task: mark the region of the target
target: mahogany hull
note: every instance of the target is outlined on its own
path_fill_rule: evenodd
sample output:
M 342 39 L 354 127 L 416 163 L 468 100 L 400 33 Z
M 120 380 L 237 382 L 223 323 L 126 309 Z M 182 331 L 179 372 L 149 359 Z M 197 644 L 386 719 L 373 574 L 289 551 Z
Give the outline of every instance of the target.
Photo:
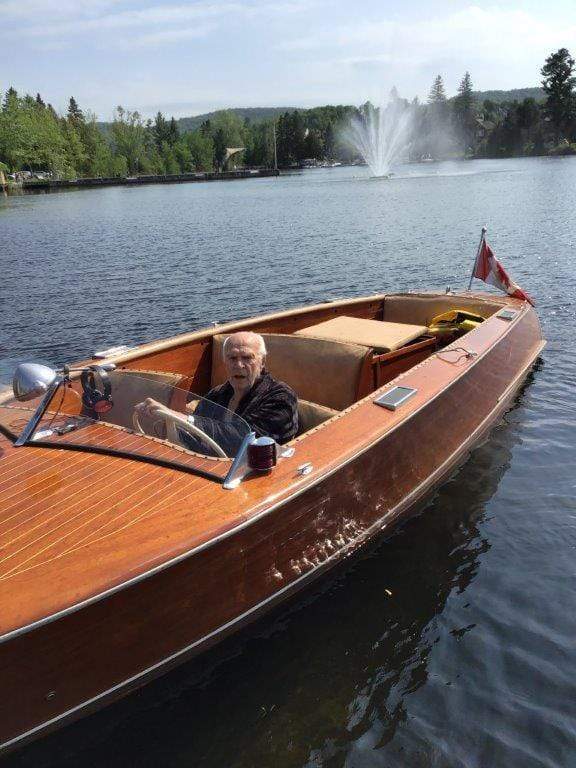
M 378 535 L 387 534 L 449 476 L 501 416 L 511 402 L 543 345 L 535 312 L 529 311 L 495 344 L 436 395 L 380 439 L 294 493 L 213 540 L 84 607 L 8 637 L 0 646 L 0 747 L 9 748 L 118 697 L 156 675 L 198 653 L 306 585 Z

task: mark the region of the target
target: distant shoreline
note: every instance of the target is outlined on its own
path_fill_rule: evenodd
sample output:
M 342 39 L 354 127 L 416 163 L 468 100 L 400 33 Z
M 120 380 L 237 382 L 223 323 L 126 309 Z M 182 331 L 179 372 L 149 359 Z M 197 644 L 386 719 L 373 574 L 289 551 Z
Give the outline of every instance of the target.
M 7 185 L 7 190 L 9 194 L 44 192 L 75 188 L 91 188 L 107 186 L 133 186 L 149 184 L 164 184 L 187 183 L 215 181 L 228 181 L 242 179 L 270 177 L 278 176 L 280 172 L 276 169 L 256 169 L 254 170 L 245 170 L 231 171 L 219 173 L 213 172 L 182 174 L 150 175 L 143 175 L 131 177 L 83 178 L 68 180 L 53 180 L 49 179 L 35 180 L 25 180 Z

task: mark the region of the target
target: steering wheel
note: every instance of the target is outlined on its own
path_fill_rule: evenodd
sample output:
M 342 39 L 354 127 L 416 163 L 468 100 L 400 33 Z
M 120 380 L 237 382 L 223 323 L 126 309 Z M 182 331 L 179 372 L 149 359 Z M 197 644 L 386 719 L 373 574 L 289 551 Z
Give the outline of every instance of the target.
M 167 439 L 171 442 L 176 444 L 179 442 L 178 435 L 178 430 L 180 429 L 198 438 L 202 441 L 214 451 L 219 458 L 229 458 L 223 450 L 213 439 L 197 426 L 186 419 L 172 412 L 162 409 L 158 414 L 166 421 L 167 435 Z M 134 411 L 132 419 L 135 431 L 140 434 L 146 434 L 140 424 L 138 413 Z

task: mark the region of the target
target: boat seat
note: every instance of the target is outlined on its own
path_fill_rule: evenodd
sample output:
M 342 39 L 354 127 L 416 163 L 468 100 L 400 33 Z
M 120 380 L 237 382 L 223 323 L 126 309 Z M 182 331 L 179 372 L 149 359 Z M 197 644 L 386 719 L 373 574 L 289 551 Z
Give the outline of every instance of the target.
M 357 344 L 372 348 L 377 351 L 386 352 L 394 351 L 427 333 L 427 327 L 422 325 L 415 325 L 406 323 L 390 322 L 345 316 L 339 316 L 326 321 L 298 330 L 294 335 L 326 339 L 339 342 Z
M 130 369 L 119 369 L 108 373 L 112 391 L 112 397 L 113 405 L 111 410 L 102 415 L 101 420 L 105 422 L 132 429 L 132 418 L 135 406 L 148 397 L 152 397 L 163 405 L 170 405 L 175 387 L 185 378 L 180 374 Z
M 330 340 L 310 338 L 304 336 L 266 333 L 263 336 L 267 349 L 266 367 L 274 377 L 286 383 L 295 391 L 299 398 L 339 411 L 345 409 L 357 400 L 366 360 L 371 358 L 372 350 L 360 345 L 342 343 Z M 222 348 L 227 335 L 217 333 L 213 338 L 211 387 L 217 386 L 227 380 L 222 353 Z
M 298 399 L 298 413 L 299 423 L 298 436 L 316 427 L 340 413 L 339 411 L 322 405 L 301 399 Z
M 454 309 L 462 309 L 485 318 L 489 317 L 502 307 L 501 303 L 487 301 L 486 299 L 478 300 L 472 297 L 452 296 L 448 294 L 441 296 L 434 296 L 414 294 L 386 296 L 384 303 L 384 321 L 395 323 L 416 323 L 429 326 L 434 317 Z

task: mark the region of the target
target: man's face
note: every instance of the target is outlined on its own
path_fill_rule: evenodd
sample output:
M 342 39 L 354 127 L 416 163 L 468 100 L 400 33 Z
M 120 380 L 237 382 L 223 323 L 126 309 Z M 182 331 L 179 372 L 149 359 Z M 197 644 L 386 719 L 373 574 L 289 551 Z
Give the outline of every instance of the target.
M 249 342 L 238 342 L 231 340 L 227 345 L 226 352 L 224 360 L 228 378 L 236 393 L 246 393 L 253 385 L 256 380 L 260 375 L 263 367 L 263 357 L 257 350 L 256 345 Z

